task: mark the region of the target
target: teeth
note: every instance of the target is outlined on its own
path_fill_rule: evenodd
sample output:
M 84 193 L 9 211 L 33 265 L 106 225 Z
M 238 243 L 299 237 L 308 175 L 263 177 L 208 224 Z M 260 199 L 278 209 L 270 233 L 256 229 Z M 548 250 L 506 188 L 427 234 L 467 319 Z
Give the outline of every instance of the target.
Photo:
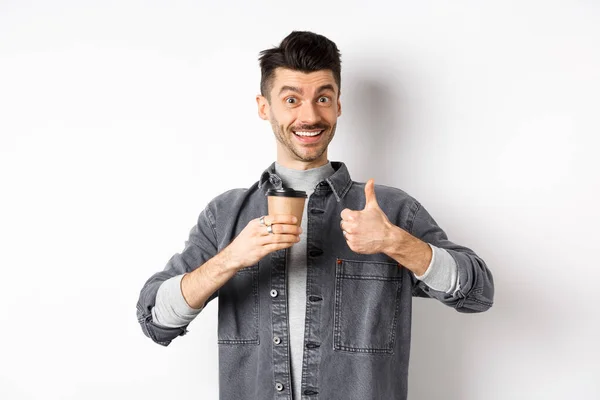
M 315 132 L 296 132 L 294 133 L 300 136 L 315 136 L 319 135 L 322 131 L 319 131 Z

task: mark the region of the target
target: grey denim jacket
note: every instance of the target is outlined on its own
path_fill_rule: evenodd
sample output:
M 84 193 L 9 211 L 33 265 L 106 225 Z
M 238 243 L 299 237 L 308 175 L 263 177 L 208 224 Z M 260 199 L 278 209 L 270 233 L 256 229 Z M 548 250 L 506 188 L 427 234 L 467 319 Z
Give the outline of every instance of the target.
M 340 213 L 345 208 L 360 210 L 365 206 L 364 184 L 352 181 L 344 162 L 332 162 L 335 173 L 317 186 L 307 201 L 307 296 L 301 398 L 294 400 L 406 399 L 411 327 L 412 296 L 432 297 L 461 312 L 483 312 L 492 306 L 494 289 L 492 275 L 484 261 L 468 248 L 453 243 L 419 202 L 400 189 L 379 185 L 374 186 L 378 203 L 391 222 L 424 241 L 447 250 L 457 263 L 460 288 L 453 294 L 436 291 L 415 278 L 410 271 L 385 254 L 366 255 L 354 253 L 347 245 L 340 229 Z M 266 256 L 255 265 L 243 268 L 208 300 L 218 298 L 219 387 L 221 400 L 262 399 L 292 399 L 286 285 L 286 250 L 279 250 Z M 196 269 L 228 245 L 251 220 L 267 214 L 266 189 L 282 187 L 281 179 L 276 175 L 273 163 L 250 189 L 234 189 L 220 195 L 211 201 L 201 213 L 182 251 L 171 258 L 163 271 L 153 275 L 142 288 L 137 306 L 137 317 L 144 333 L 155 342 L 167 346 L 175 337 L 186 334 L 186 328 L 165 328 L 153 322 L 151 313 L 159 286 L 167 279 Z

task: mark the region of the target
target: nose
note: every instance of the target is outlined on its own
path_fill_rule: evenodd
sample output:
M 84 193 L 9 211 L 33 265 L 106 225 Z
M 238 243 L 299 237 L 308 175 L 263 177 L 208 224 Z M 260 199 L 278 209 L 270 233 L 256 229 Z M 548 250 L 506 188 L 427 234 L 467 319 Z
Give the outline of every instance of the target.
M 309 102 L 302 104 L 298 118 L 301 124 L 311 125 L 316 123 L 320 121 L 320 116 L 317 109 L 315 104 L 311 102 Z

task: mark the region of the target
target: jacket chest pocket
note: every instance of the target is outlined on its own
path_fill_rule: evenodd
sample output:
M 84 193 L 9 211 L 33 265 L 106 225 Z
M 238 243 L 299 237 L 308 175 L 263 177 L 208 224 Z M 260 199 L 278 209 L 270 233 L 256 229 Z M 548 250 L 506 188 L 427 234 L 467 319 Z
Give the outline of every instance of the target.
M 258 281 L 258 264 L 238 271 L 228 282 L 219 289 L 218 332 L 218 344 L 259 344 L 258 326 L 259 312 Z
M 367 353 L 393 353 L 396 331 L 396 325 L 399 318 L 400 302 L 400 292 L 402 281 L 402 274 L 397 264 L 377 261 L 354 261 L 337 259 L 336 267 L 334 325 L 334 350 Z

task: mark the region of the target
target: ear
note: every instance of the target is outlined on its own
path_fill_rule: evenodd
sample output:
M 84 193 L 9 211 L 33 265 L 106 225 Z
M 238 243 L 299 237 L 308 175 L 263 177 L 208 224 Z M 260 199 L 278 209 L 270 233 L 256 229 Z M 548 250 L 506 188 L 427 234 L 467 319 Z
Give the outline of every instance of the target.
M 268 101 L 265 97 L 261 95 L 257 95 L 256 100 L 258 108 L 258 115 L 261 119 L 265 120 L 269 120 L 269 105 Z
M 338 116 L 339 118 L 342 114 L 342 107 L 340 98 L 338 97 L 337 103 L 338 107 L 337 117 Z

